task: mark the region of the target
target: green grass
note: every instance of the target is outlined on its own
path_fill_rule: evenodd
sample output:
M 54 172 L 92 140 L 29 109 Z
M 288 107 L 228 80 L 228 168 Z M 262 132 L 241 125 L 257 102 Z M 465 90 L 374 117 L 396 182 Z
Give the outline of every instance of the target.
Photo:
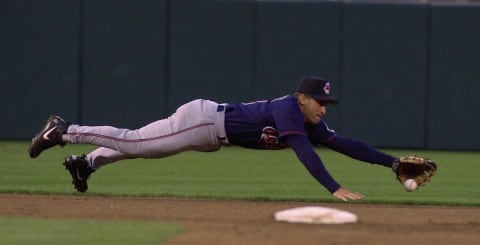
M 27 152 L 28 142 L 12 142 L 0 141 L 0 193 L 8 193 L 85 195 L 98 196 L 174 197 L 276 201 L 339 202 L 310 176 L 291 150 L 271 151 L 248 150 L 236 147 L 226 147 L 215 153 L 188 152 L 164 159 L 147 160 L 143 159 L 129 160 L 106 166 L 93 174 L 89 182 L 90 189 L 86 194 L 80 194 L 74 191 L 69 174 L 61 164 L 65 155 L 87 153 L 95 148 L 90 146 L 69 145 L 62 149 L 57 147 L 47 151 L 35 159 L 29 159 Z M 360 162 L 326 149 L 317 149 L 329 171 L 339 183 L 348 188 L 366 194 L 366 199 L 354 203 L 436 205 L 461 206 L 480 206 L 480 179 L 477 175 L 480 171 L 480 153 L 468 152 L 389 150 L 384 151 L 397 156 L 415 154 L 431 158 L 437 162 L 439 170 L 433 181 L 415 192 L 406 192 L 398 182 L 390 169 L 380 166 Z M 16 217 L 0 217 L 0 244 L 151 244 L 158 243 L 181 231 L 178 225 L 170 223 L 135 221 L 72 220 L 58 219 L 40 219 Z
M 328 192 L 312 178 L 290 149 L 278 151 L 267 151 L 251 150 L 235 147 L 224 147 L 220 151 L 213 153 L 187 152 L 169 158 L 149 160 L 143 159 L 129 160 L 106 166 L 93 174 L 89 182 L 89 191 L 83 195 L 158 197 L 172 196 L 177 197 L 225 199 L 325 202 L 336 202 Z M 480 171 L 480 153 L 474 152 L 424 151 L 402 150 L 384 150 L 389 153 L 397 156 L 415 154 L 428 157 L 435 160 L 439 166 L 438 175 L 426 186 L 414 192 L 407 192 L 395 179 L 393 172 L 387 168 L 357 161 L 327 149 L 321 148 L 317 151 L 330 172 L 341 185 L 366 195 L 366 199 L 357 203 L 405 204 L 465 206 L 480 206 L 480 179 L 477 175 Z M 0 192 L 8 193 L 55 194 L 77 194 L 70 183 L 70 177 L 61 164 L 64 156 L 71 154 L 87 153 L 95 148 L 91 146 L 68 145 L 64 148 L 56 147 L 45 152 L 36 159 L 29 159 L 27 152 L 28 142 L 0 142 Z
M 110 221 L 88 220 L 70 220 L 48 219 L 42 219 L 11 217 L 0 218 L 0 244 L 7 244 L 76 244 L 158 244 L 170 236 L 179 232 L 180 228 L 174 225 L 156 222 L 134 221 Z

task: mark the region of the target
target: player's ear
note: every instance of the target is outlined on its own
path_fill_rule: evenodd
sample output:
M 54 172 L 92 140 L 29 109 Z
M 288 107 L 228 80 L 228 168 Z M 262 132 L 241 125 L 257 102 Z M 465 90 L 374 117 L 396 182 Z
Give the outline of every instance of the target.
M 305 104 L 307 99 L 308 99 L 308 95 L 301 93 L 298 95 L 298 101 L 300 105 L 304 105 Z

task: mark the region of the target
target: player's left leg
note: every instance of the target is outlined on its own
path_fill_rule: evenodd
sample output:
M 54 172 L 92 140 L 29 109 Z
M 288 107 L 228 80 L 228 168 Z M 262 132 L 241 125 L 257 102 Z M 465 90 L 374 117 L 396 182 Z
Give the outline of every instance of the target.
M 49 120 L 46 125 L 38 135 L 33 139 L 30 148 L 30 157 L 37 157 L 42 151 L 51 147 L 57 144 L 63 145 L 68 142 L 74 144 L 92 144 L 101 147 L 105 147 L 126 154 L 126 158 L 159 158 L 169 156 L 180 152 L 189 150 L 204 151 L 213 151 L 218 150 L 223 142 L 218 139 L 225 137 L 224 120 L 223 122 L 224 112 L 217 108 L 222 108 L 219 104 L 211 101 L 203 100 L 196 100 L 179 107 L 176 112 L 167 118 L 156 121 L 136 130 L 124 129 L 107 126 L 84 126 L 73 124 L 69 126 L 61 124 L 58 120 Z M 56 130 L 62 128 L 62 131 Z
M 210 101 L 200 100 L 195 100 L 184 105 L 177 109 L 177 111 L 169 117 L 151 123 L 141 128 L 135 130 L 125 129 L 108 126 L 85 126 L 73 124 L 69 127 L 63 138 L 69 143 L 76 144 L 92 144 L 101 147 L 105 147 L 125 154 L 132 157 L 145 158 L 161 158 L 173 155 L 187 150 L 206 151 L 212 151 L 220 149 L 220 145 L 217 135 L 217 110 L 218 104 Z
M 67 130 L 68 124 L 65 120 L 60 117 L 55 115 L 51 115 L 47 120 L 45 124 L 37 135 L 33 138 L 28 150 L 31 158 L 35 158 L 44 150 L 52 147 L 56 145 L 64 146 L 66 143 L 62 140 L 62 136 Z

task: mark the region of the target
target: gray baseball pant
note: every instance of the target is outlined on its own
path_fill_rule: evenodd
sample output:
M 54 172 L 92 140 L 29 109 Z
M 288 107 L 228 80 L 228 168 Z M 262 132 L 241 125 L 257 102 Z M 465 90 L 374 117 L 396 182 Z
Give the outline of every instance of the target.
M 208 100 L 198 99 L 187 103 L 178 108 L 176 112 L 167 118 L 153 122 L 141 128 L 134 130 L 117 128 L 109 126 L 84 126 L 72 124 L 69 127 L 66 134 L 67 142 L 73 144 L 92 144 L 100 147 L 87 155 L 87 160 L 90 164 L 92 168 L 97 169 L 104 165 L 125 159 L 142 158 L 161 158 L 173 155 L 181 152 L 190 150 L 206 152 L 219 150 L 222 145 L 228 144 L 224 125 L 225 111 L 225 105 Z

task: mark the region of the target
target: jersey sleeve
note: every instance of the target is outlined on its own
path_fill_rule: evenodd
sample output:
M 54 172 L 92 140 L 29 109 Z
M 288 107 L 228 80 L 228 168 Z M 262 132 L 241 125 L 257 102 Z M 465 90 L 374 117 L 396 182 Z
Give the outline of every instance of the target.
M 308 136 L 311 143 L 315 145 L 324 144 L 325 144 L 331 141 L 335 138 L 337 134 L 334 130 L 329 128 L 327 124 L 323 121 L 320 121 L 320 123 L 313 125 L 314 124 L 309 124 L 305 125 L 306 131 L 308 132 Z
M 297 102 L 295 98 L 291 96 L 272 101 L 270 110 L 271 108 L 272 117 L 274 121 L 279 134 L 279 137 L 282 138 L 288 135 L 297 134 L 301 135 L 306 136 L 307 134 L 304 128 L 304 119 L 303 115 L 300 110 Z
M 387 167 L 391 167 L 396 158 L 392 156 L 379 151 L 375 149 L 369 145 L 359 140 L 351 139 L 338 135 L 324 145 L 336 151 L 346 155 L 352 158 L 365 162 L 383 165 L 383 166 Z
M 296 134 L 292 134 L 285 137 L 287 142 L 295 152 L 297 156 L 312 176 L 321 184 L 332 194 L 338 190 L 340 186 L 328 172 L 320 158 L 313 149 L 313 148 L 308 139 L 304 136 Z

